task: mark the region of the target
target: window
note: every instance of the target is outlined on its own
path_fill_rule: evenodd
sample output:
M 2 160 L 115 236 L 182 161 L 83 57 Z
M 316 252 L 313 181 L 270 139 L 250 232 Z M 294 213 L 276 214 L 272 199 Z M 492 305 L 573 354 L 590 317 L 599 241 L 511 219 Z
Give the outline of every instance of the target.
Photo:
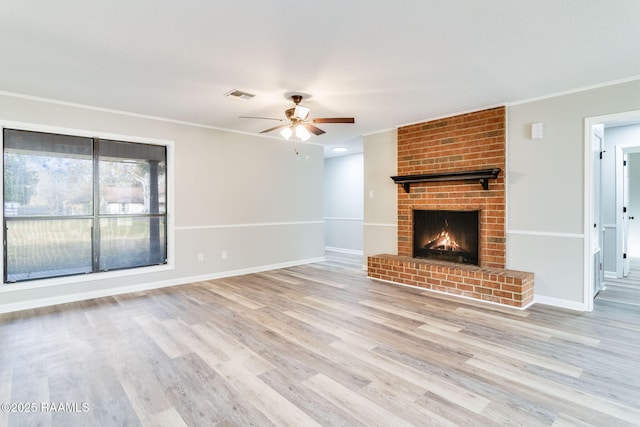
M 4 283 L 156 265 L 167 263 L 166 146 L 10 129 L 4 129 Z

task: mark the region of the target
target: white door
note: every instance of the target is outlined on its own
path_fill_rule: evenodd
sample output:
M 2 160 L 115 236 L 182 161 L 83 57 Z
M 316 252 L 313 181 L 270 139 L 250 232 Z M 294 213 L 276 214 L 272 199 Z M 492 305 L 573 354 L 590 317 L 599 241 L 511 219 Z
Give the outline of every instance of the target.
M 629 176 L 628 157 L 627 153 L 624 153 L 623 158 L 623 181 L 622 179 L 623 195 L 622 229 L 623 266 L 623 277 L 628 276 L 630 268 L 630 260 L 627 255 L 628 251 L 629 214 L 628 210 L 629 204 Z
M 591 244 L 592 250 L 591 254 L 593 261 L 593 298 L 603 289 L 604 277 L 604 271 L 602 267 L 602 257 L 603 227 L 601 223 L 601 211 L 600 207 L 601 203 L 602 171 L 602 154 L 604 151 L 604 137 L 603 126 L 599 125 L 593 127 L 592 148 L 592 165 L 593 175 L 592 196 L 591 217 L 593 220 L 591 231 Z

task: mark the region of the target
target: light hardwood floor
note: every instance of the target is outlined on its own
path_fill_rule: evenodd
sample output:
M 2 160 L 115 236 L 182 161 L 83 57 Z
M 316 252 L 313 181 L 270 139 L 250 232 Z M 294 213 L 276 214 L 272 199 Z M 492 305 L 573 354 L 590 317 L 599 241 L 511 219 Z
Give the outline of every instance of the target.
M 616 426 L 640 424 L 640 309 L 602 294 L 593 313 L 581 313 L 537 305 L 525 311 L 497 307 L 368 280 L 359 257 L 329 255 L 326 262 L 121 296 L 0 315 L 0 403 L 36 403 L 36 413 L 0 412 L 0 425 L 22 426 L 37 425 L 82 426 L 100 425 L 305 426 L 497 425 Z M 40 403 L 68 404 L 71 412 L 43 410 Z
M 621 279 L 605 279 L 606 289 L 599 293 L 595 301 L 602 305 L 610 303 L 619 304 L 617 307 L 625 307 L 630 310 L 635 311 L 640 311 L 640 258 L 631 258 L 630 263 L 631 268 L 628 276 Z

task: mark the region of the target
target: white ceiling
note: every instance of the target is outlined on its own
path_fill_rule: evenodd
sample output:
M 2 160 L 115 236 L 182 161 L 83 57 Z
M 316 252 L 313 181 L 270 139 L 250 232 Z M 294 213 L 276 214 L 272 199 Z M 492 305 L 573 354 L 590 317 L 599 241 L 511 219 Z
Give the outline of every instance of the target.
M 329 0 L 313 2 L 302 0 L 66 0 L 60 3 L 48 0 L 0 0 L 0 91 L 22 94 L 194 123 L 254 134 L 278 123 L 265 120 L 241 119 L 237 116 L 285 117 L 282 112 L 292 104 L 285 95 L 295 91 L 312 95 L 302 104 L 312 109 L 311 117 L 354 116 L 356 124 L 322 124 L 326 134 L 312 137 L 310 141 L 330 146 L 360 147 L 360 136 L 413 122 L 494 105 L 640 76 L 640 0 L 401 0 Z M 232 88 L 256 94 L 255 98 L 245 102 L 223 97 Z

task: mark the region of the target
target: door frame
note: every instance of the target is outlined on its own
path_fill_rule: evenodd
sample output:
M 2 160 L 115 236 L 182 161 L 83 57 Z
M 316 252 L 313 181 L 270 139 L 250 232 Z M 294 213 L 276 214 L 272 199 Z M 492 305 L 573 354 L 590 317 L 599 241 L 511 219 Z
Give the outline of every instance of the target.
M 593 200 L 594 172 L 592 166 L 592 161 L 593 127 L 600 124 L 608 125 L 617 123 L 621 124 L 626 123 L 631 124 L 636 123 L 640 123 L 640 110 L 624 112 L 584 118 L 584 196 L 583 219 L 583 233 L 584 237 L 583 248 L 583 304 L 585 311 L 593 311 L 594 287 L 594 265 L 592 251 L 591 231 L 594 221 L 592 214 L 592 208 L 597 201 Z
M 592 171 L 593 176 L 591 193 L 594 198 L 591 213 L 593 220 L 594 227 L 592 228 L 590 237 L 592 246 L 590 255 L 594 261 L 599 260 L 601 266 L 595 266 L 593 271 L 594 281 L 592 291 L 594 296 L 604 289 L 604 271 L 602 267 L 604 260 L 604 225 L 602 221 L 602 217 L 601 200 L 603 192 L 602 181 L 602 154 L 605 150 L 604 133 L 604 124 L 599 124 L 592 127 L 591 165 L 594 169 Z M 597 253 L 599 253 L 599 258 L 593 258 Z

